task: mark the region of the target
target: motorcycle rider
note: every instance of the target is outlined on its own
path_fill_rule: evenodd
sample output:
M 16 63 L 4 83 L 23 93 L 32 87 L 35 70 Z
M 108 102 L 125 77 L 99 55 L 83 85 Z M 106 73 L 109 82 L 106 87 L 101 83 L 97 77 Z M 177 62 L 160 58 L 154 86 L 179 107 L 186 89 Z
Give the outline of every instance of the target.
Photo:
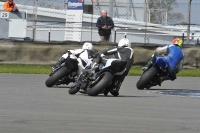
M 110 92 L 112 95 L 117 96 L 119 95 L 119 90 L 123 81 L 124 81 L 125 77 L 127 76 L 130 69 L 133 65 L 134 59 L 134 51 L 131 47 L 131 45 L 128 39 L 126 38 L 124 38 L 120 40 L 117 47 L 112 48 L 103 50 L 101 55 L 101 58 L 94 59 L 95 65 L 93 65 L 94 67 L 93 69 L 88 71 L 89 73 L 93 73 L 98 70 L 99 66 L 99 62 L 100 64 L 103 59 L 104 61 L 104 63 L 107 59 L 103 57 L 105 56 L 114 55 L 115 60 L 116 59 L 120 59 L 127 62 L 126 68 L 125 72 L 121 75 L 115 75 L 114 79 L 113 80 L 114 82 L 109 87 L 108 91 L 104 92 L 104 95 L 106 95 Z
M 183 68 L 184 54 L 181 48 L 182 48 L 182 45 L 183 41 L 179 38 L 175 38 L 172 42 L 172 44 L 162 47 L 158 47 L 155 52 L 155 53 L 152 57 L 152 59 L 148 62 L 146 66 L 141 69 L 144 71 L 146 71 L 151 65 L 155 63 L 156 59 L 160 56 L 161 56 L 167 61 L 168 69 L 167 68 L 168 75 L 164 76 L 159 79 L 159 81 L 160 85 L 163 81 L 168 80 L 174 81 L 176 78 L 176 73 L 180 72 L 182 69 Z
M 81 65 L 84 67 L 88 62 L 90 55 L 94 54 L 93 47 L 93 45 L 91 43 L 87 42 L 85 42 L 82 47 L 82 49 L 68 50 L 65 52 L 56 64 L 51 67 L 54 69 L 55 69 L 61 66 L 61 64 L 65 62 L 69 56 L 72 60 L 73 59 L 77 60 L 79 58 L 81 62 Z

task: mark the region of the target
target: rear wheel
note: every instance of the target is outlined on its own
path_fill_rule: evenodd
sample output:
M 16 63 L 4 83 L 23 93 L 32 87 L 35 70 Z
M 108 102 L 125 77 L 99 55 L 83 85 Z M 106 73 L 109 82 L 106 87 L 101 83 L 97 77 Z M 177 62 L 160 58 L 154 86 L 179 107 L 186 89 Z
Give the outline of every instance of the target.
M 147 85 L 152 78 L 158 73 L 156 68 L 154 67 L 152 67 L 148 70 L 142 75 L 137 83 L 137 85 L 136 85 L 139 90 L 143 90 Z
M 45 83 L 47 87 L 51 87 L 55 85 L 58 81 L 64 77 L 69 73 L 69 69 L 66 67 L 62 67 L 51 76 L 47 79 Z
M 112 81 L 113 77 L 113 75 L 109 72 L 104 72 L 104 74 L 103 72 L 99 78 L 101 79 L 98 79 L 97 77 L 96 82 L 98 83 L 94 83 L 94 86 L 93 84 L 88 88 L 87 89 L 87 94 L 90 96 L 96 96 L 100 93 L 104 91 L 103 90 L 109 86 L 111 81 Z

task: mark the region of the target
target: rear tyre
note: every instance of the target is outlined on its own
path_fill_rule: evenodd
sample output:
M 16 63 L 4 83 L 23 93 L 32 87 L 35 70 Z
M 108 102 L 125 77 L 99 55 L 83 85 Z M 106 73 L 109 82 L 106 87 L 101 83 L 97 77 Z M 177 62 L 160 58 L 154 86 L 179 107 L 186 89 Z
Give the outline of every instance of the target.
M 87 88 L 87 94 L 90 96 L 96 96 L 100 93 L 104 91 L 103 90 L 109 86 L 111 81 L 112 81 L 113 77 L 113 75 L 109 72 L 105 72 L 101 74 L 103 75 L 102 76 L 99 82 L 94 85 L 94 86 Z
M 156 68 L 154 67 L 152 67 L 144 73 L 140 78 L 136 85 L 139 90 L 143 90 L 147 85 L 152 78 L 158 73 Z
M 64 77 L 70 72 L 68 68 L 66 67 L 62 67 L 51 76 L 47 79 L 45 83 L 47 87 L 51 87 L 55 85 L 59 80 L 60 79 L 62 79 Z

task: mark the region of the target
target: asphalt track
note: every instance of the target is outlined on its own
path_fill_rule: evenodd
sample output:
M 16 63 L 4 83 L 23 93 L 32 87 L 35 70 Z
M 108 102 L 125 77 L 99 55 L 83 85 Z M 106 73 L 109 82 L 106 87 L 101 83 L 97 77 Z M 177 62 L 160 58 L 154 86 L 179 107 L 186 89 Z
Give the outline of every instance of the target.
M 161 91 L 176 91 L 191 90 L 196 92 L 200 91 L 200 78 L 179 78 L 174 82 L 168 82 L 163 83 L 162 87 L 154 87 L 150 90 L 145 90 L 141 91 L 136 89 L 135 85 L 139 77 L 127 77 L 121 88 L 119 97 L 114 97 L 110 96 L 106 97 L 102 96 L 95 97 L 91 97 L 80 94 L 74 95 L 72 96 L 68 94 L 68 86 L 49 88 L 45 87 L 44 83 L 47 78 L 47 75 L 24 75 L 0 74 L 0 133 L 200 133 L 200 97 L 194 97 L 172 96 L 160 94 Z

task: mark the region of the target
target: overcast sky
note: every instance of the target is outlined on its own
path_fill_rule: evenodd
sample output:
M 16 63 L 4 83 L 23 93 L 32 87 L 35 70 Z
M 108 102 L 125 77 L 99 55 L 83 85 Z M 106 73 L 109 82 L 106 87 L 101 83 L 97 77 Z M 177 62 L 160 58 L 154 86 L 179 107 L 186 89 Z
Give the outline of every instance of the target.
M 196 24 L 200 25 L 200 0 L 192 0 L 191 11 L 191 24 Z M 187 23 L 188 18 L 188 6 L 189 0 L 177 0 L 178 6 L 178 8 L 173 10 L 181 13 L 184 15 L 184 22 L 185 20 Z M 184 4 L 181 4 L 182 3 Z
M 177 0 L 178 3 L 188 3 L 190 1 L 188 0 Z M 192 3 L 200 3 L 200 0 L 192 0 Z

